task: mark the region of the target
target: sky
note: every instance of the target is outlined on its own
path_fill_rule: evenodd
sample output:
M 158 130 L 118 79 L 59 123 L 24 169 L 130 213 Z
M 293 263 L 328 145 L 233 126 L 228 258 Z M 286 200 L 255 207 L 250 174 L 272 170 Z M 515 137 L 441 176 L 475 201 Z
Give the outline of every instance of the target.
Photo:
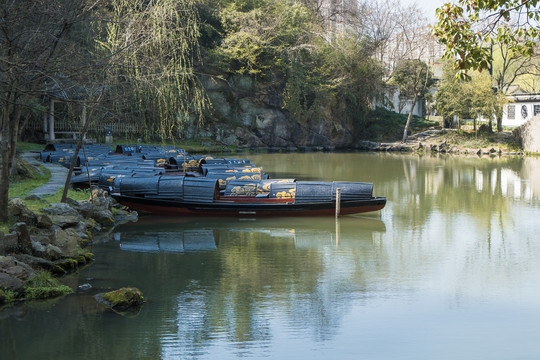
M 431 20 L 435 21 L 435 9 L 441 6 L 445 3 L 449 2 L 453 2 L 450 0 L 401 0 L 402 5 L 407 5 L 415 3 L 421 8 L 424 9 L 425 14 L 427 18 L 431 21 Z

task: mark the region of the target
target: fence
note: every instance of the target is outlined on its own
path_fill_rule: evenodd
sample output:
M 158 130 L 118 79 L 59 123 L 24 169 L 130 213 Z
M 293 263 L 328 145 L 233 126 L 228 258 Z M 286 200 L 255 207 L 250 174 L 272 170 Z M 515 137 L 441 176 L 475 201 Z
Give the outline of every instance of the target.
M 131 123 L 124 123 L 116 121 L 118 122 L 113 122 L 91 123 L 87 130 L 87 135 L 97 137 L 104 135 L 104 131 L 103 127 L 106 126 L 111 130 L 114 136 L 123 137 L 133 137 L 141 132 L 141 128 L 139 125 Z M 54 126 L 55 133 L 58 132 L 80 132 L 83 126 L 75 121 L 69 121 L 65 119 L 55 119 Z M 33 119 L 27 123 L 25 128 L 27 131 L 31 131 L 35 133 L 43 133 L 43 120 Z

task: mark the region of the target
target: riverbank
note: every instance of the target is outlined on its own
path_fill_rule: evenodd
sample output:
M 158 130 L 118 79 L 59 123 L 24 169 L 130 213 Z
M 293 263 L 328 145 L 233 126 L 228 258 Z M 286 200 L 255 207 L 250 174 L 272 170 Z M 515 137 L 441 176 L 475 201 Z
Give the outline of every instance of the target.
M 58 281 L 62 276 L 75 271 L 93 261 L 94 256 L 90 251 L 89 246 L 94 238 L 107 235 L 117 224 L 137 220 L 137 213 L 125 209 L 119 205 L 104 191 L 97 189 L 91 192 L 90 199 L 79 201 L 68 199 L 68 203 L 55 203 L 49 204 L 41 197 L 37 195 L 38 191 L 24 199 L 16 198 L 10 200 L 8 210 L 10 219 L 13 224 L 6 233 L 0 232 L 0 307 L 7 304 L 28 300 L 43 299 L 65 295 L 75 291 Z M 27 202 L 44 202 L 40 211 L 33 211 L 27 206 Z M 52 189 L 58 181 L 57 179 L 44 185 L 43 189 Z
M 519 148 L 519 142 L 513 132 L 507 131 L 496 133 L 477 133 L 451 129 L 437 129 L 433 128 L 422 132 L 411 135 L 406 142 L 381 142 L 363 141 L 360 145 L 360 150 L 370 151 L 413 152 L 423 153 L 428 152 L 473 155 L 508 155 L 513 156 L 526 154 L 523 150 Z

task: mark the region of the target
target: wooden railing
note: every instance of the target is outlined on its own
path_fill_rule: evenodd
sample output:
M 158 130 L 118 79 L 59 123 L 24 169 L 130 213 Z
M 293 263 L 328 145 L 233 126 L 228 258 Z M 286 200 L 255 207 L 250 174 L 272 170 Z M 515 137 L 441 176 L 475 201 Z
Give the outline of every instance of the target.
M 132 123 L 108 122 L 104 122 L 98 124 L 94 123 L 90 125 L 87 131 L 90 134 L 104 134 L 104 125 L 111 129 L 113 136 L 127 136 L 136 134 L 140 132 L 140 126 Z M 83 126 L 74 121 L 68 121 L 64 119 L 56 119 L 54 125 L 55 133 L 79 133 Z M 30 120 L 26 125 L 26 129 L 38 132 L 43 132 L 43 120 Z

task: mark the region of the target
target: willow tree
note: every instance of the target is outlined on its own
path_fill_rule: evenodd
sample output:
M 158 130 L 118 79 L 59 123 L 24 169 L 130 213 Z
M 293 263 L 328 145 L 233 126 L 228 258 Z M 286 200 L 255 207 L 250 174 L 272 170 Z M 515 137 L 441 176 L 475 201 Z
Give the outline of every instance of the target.
M 82 27 L 89 22 L 90 16 L 102 2 L 98 0 L 2 0 L 0 4 L 0 131 L 1 148 L 0 203 L 0 221 L 5 221 L 8 216 L 8 201 L 9 179 L 14 163 L 21 121 L 25 114 L 49 94 L 52 83 L 58 83 L 59 79 L 78 77 L 89 67 L 88 61 L 81 61 L 87 54 L 81 46 L 81 39 L 73 34 L 81 31 Z
M 113 100 L 117 116 L 127 121 L 136 121 L 147 136 L 158 134 L 162 139 L 176 137 L 180 128 L 189 120 L 202 123 L 204 111 L 209 107 L 208 99 L 194 69 L 199 58 L 198 44 L 199 30 L 199 19 L 197 9 L 197 0 L 171 0 L 149 1 L 113 0 L 109 8 L 111 21 L 99 22 L 103 36 L 98 43 L 98 50 L 114 64 L 107 75 L 115 96 Z

